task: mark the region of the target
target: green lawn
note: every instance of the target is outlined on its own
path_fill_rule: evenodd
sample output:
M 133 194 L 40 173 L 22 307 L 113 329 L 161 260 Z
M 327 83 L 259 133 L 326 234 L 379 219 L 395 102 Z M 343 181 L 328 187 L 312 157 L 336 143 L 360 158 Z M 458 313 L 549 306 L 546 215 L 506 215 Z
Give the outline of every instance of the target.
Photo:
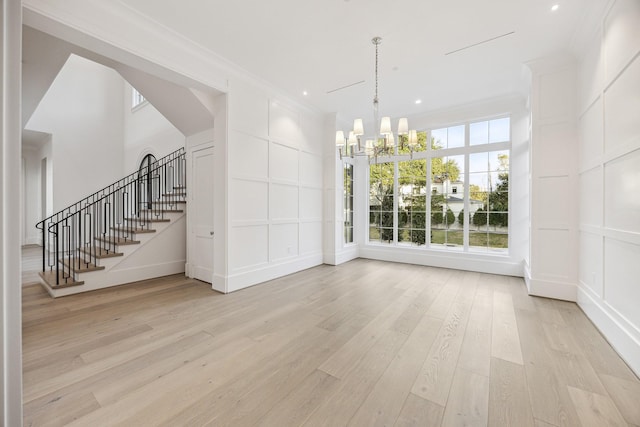
M 508 234 L 495 232 L 476 232 L 472 231 L 469 236 L 470 242 L 470 246 L 475 247 L 508 248 Z M 440 244 L 463 245 L 463 232 L 460 230 L 453 230 L 449 231 L 443 230 L 432 230 L 431 235 L 431 244 Z M 380 236 L 379 231 L 376 227 L 370 227 L 370 231 L 369 236 L 371 241 L 379 240 Z M 409 242 L 408 230 L 399 230 L 399 240 L 402 242 Z
M 470 246 L 481 247 L 504 248 L 508 248 L 508 234 L 504 233 L 480 232 L 475 232 L 471 231 L 469 235 L 469 242 Z M 463 245 L 463 236 L 462 231 L 456 231 L 446 231 L 446 243 L 458 245 Z M 435 244 L 445 244 L 445 230 L 432 230 L 432 237 L 431 242 Z

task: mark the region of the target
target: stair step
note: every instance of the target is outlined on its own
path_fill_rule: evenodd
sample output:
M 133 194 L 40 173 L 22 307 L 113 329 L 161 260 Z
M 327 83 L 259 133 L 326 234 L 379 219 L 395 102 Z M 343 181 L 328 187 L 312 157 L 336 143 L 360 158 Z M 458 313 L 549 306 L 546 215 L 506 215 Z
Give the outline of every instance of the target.
M 167 205 L 178 204 L 185 204 L 188 202 L 185 200 L 167 200 L 163 201 L 155 201 L 151 203 L 156 204 L 163 204 Z
M 78 259 L 77 258 L 70 261 L 72 265 L 71 268 L 75 273 L 81 273 L 102 270 L 106 269 L 104 266 L 98 266 L 94 264 L 90 263 L 85 263 L 82 258 Z M 69 260 L 67 259 L 58 260 L 63 263 L 68 269 L 69 266 Z
M 156 231 L 155 229 L 143 228 L 135 227 L 137 228 L 119 227 L 111 227 L 111 231 L 112 230 L 120 232 L 138 234 L 151 233 L 155 233 Z
M 76 281 L 74 277 L 72 276 L 65 278 L 63 270 L 58 272 L 59 282 L 56 286 L 56 272 L 54 269 L 53 271 L 39 272 L 39 275 L 42 279 L 50 288 L 54 289 L 75 286 L 83 285 L 85 281 Z
M 140 241 L 129 239 L 114 237 L 110 236 L 112 237 L 96 237 L 95 240 L 107 243 L 114 244 L 121 246 L 122 245 L 131 245 L 138 244 L 141 242 Z
M 165 197 L 178 196 L 182 197 L 186 197 L 187 193 L 185 192 L 175 192 L 173 193 L 163 193 L 164 198 Z
M 157 222 L 170 222 L 171 220 L 167 218 L 147 218 L 149 219 L 143 218 L 126 218 L 127 221 L 137 222 L 140 224 L 150 223 Z
M 178 209 L 174 210 L 172 209 L 168 210 L 162 209 L 143 209 L 140 211 L 144 212 L 148 212 L 152 215 L 164 213 L 183 213 L 184 211 L 185 210 Z
M 186 186 L 174 186 L 173 189 L 176 190 L 186 190 Z
M 114 250 L 108 250 L 104 248 L 97 246 L 92 247 L 94 248 L 85 248 L 79 249 L 79 251 L 88 255 L 92 255 L 99 259 L 109 258 L 114 257 L 123 256 L 123 253 L 112 251 Z

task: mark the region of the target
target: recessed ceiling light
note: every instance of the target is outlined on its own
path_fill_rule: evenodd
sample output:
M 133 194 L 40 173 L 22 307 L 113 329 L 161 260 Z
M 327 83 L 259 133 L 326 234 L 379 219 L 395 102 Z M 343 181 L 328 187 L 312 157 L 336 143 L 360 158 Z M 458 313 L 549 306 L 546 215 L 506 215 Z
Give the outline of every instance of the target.
M 415 104 L 421 104 L 422 102 L 422 100 L 421 99 L 417 99 L 415 102 Z
M 557 4 L 556 4 L 551 7 L 551 11 L 557 11 L 559 9 L 559 5 Z
M 309 93 L 305 90 L 304 92 L 303 90 L 303 96 L 307 96 L 308 94 Z

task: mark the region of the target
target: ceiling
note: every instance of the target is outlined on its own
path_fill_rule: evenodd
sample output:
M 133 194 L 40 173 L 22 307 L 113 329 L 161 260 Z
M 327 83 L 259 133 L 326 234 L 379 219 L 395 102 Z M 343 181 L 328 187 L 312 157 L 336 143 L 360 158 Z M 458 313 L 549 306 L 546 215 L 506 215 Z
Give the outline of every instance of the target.
M 22 131 L 22 146 L 27 149 L 38 150 L 44 146 L 49 139 L 51 135 L 47 133 L 36 131 L 24 129 Z
M 211 127 L 213 114 L 209 107 L 219 92 L 214 90 L 204 91 L 200 89 L 191 88 L 166 80 L 100 55 L 27 26 L 23 26 L 22 87 L 22 111 L 23 127 L 30 127 L 29 120 L 70 56 L 74 54 L 103 65 L 116 71 L 130 84 L 143 94 L 146 99 L 185 136 L 193 135 Z M 44 143 L 38 132 L 24 132 L 23 143 L 27 146 L 37 148 Z
M 413 115 L 490 98 L 517 93 L 526 94 L 527 82 L 523 73 L 523 64 L 528 61 L 571 49 L 577 29 L 592 7 L 596 7 L 602 0 L 339 0 L 276 0 L 262 1 L 182 0 L 178 8 L 175 2 L 151 0 L 113 0 L 119 1 L 234 63 L 295 97 L 305 100 L 324 112 L 338 112 L 342 118 L 371 116 L 374 87 L 374 47 L 370 40 L 375 36 L 383 37 L 379 61 L 379 84 L 380 112 L 384 115 Z M 493 38 L 497 39 L 446 55 L 450 52 Z M 364 82 L 332 93 L 326 92 L 364 80 Z M 553 4 L 559 4 L 557 12 L 550 11 Z

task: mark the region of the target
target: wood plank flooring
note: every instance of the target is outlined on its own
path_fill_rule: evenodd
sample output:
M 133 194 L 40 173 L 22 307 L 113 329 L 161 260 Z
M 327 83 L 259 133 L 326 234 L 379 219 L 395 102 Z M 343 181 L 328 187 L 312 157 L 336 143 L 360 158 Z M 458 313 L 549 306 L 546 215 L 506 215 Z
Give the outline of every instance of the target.
M 26 274 L 23 292 L 24 426 L 332 426 L 640 426 L 640 383 L 575 304 L 527 296 L 522 279 L 360 259 L 340 266 L 320 266 L 225 296 L 212 291 L 209 285 L 177 275 L 54 300 Z

